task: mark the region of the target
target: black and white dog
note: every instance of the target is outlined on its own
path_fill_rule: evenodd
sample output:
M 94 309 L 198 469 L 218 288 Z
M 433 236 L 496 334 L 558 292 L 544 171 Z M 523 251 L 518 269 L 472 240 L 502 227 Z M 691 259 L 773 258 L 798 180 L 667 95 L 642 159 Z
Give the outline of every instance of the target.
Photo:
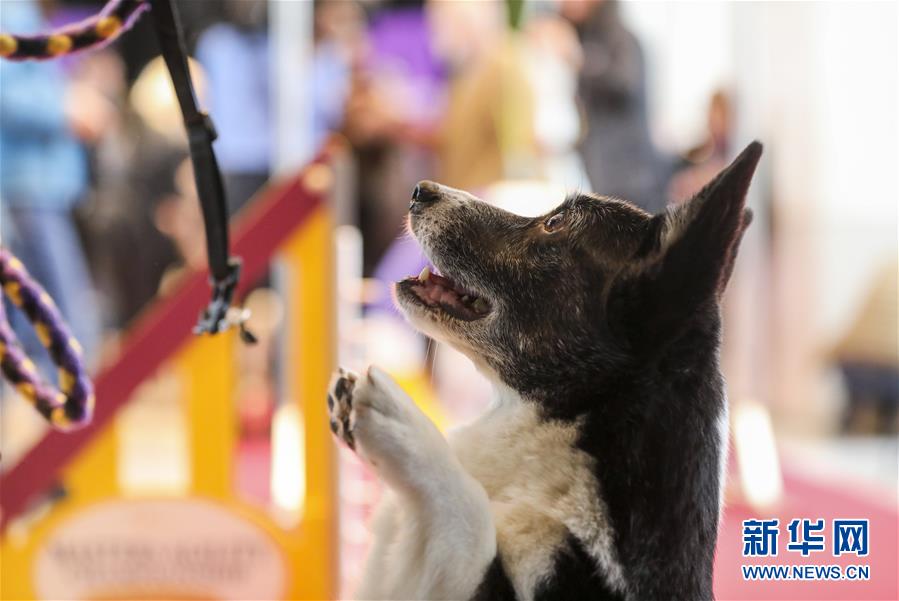
M 396 301 L 417 329 L 464 352 L 495 385 L 495 399 L 483 417 L 445 437 L 388 375 L 374 366 L 361 376 L 341 369 L 333 378 L 328 400 L 334 433 L 377 471 L 390 490 L 374 520 L 374 542 L 357 596 L 362 599 L 636 599 L 710 599 L 727 442 L 727 404 L 718 362 L 720 336 L 719 298 L 730 275 L 740 238 L 751 217 L 744 200 L 762 150 L 756 141 L 688 203 L 654 217 L 623 201 L 585 195 L 570 196 L 555 211 L 538 219 L 504 212 L 461 191 L 425 181 L 416 186 L 410 211 L 411 230 L 440 274 L 428 270 L 396 284 Z

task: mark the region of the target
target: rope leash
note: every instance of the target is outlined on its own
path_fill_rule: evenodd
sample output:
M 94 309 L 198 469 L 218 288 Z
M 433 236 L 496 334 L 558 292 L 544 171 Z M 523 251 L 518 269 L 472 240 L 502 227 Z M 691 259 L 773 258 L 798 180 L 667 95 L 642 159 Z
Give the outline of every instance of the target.
M 190 154 L 204 220 L 212 297 L 194 329 L 195 334 L 215 334 L 236 326 L 244 343 L 254 343 L 257 339 L 244 327 L 250 311 L 230 306 L 240 275 L 241 259 L 229 256 L 229 237 L 225 193 L 212 144 L 217 135 L 210 117 L 199 108 L 188 68 L 187 54 L 174 0 L 110 0 L 98 14 L 75 24 L 42 35 L 24 36 L 0 32 L 0 57 L 14 61 L 51 59 L 89 49 L 100 48 L 112 42 L 134 25 L 143 13 L 151 9 L 161 51 L 173 83 L 187 134 Z M 56 429 L 75 430 L 90 422 L 94 404 L 93 390 L 81 359 L 80 345 L 70 333 L 51 298 L 28 274 L 22 263 L 5 248 L 0 247 L 0 284 L 8 298 L 27 316 L 58 370 L 59 390 L 42 379 L 33 361 L 28 358 L 10 327 L 2 301 L 0 305 L 0 371 Z
M 147 0 L 112 0 L 97 15 L 47 34 L 24 36 L 0 33 L 0 57 L 12 60 L 39 60 L 50 59 L 88 49 L 101 47 L 113 41 L 133 25 L 144 11 L 149 8 Z
M 94 398 L 92 386 L 81 359 L 81 347 L 72 335 L 51 298 L 37 282 L 31 278 L 23 264 L 5 248 L 0 247 L 0 283 L 6 296 L 30 321 L 41 343 L 47 350 L 58 371 L 59 390 L 42 379 L 33 361 L 27 357 L 8 322 L 3 302 L 0 302 L 0 368 L 5 376 L 22 395 L 32 403 L 40 414 L 56 429 L 67 431 L 76 429 L 89 423 L 93 412 Z

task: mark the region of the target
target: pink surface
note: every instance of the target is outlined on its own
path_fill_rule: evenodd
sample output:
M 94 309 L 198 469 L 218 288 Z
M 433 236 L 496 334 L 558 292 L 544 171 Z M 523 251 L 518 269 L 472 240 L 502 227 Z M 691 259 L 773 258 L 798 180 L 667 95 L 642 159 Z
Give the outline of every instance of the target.
M 242 497 L 252 502 L 267 504 L 270 500 L 271 458 L 271 446 L 269 440 L 262 437 L 253 439 L 243 440 L 239 443 L 235 459 L 235 479 L 237 490 Z
M 878 492 L 845 484 L 820 484 L 785 470 L 785 494 L 780 506 L 763 516 L 742 505 L 733 505 L 726 508 L 718 543 L 715 573 L 715 595 L 720 601 L 733 600 L 899 600 L 899 585 L 897 581 L 897 566 L 899 562 L 899 512 L 896 507 L 896 498 L 887 492 Z M 744 581 L 740 565 L 870 565 L 870 581 Z M 743 558 L 742 520 L 753 518 L 780 518 L 779 553 L 777 557 Z M 832 520 L 843 519 L 869 519 L 869 554 L 865 557 L 847 556 L 833 557 Z M 787 551 L 786 545 L 789 540 L 787 525 L 793 518 L 825 519 L 825 551 L 812 553 L 804 558 L 799 552 Z

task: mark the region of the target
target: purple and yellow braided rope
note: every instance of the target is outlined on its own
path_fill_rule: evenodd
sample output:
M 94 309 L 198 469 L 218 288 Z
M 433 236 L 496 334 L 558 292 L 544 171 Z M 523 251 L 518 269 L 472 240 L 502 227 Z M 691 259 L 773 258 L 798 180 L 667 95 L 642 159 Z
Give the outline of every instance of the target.
M 7 379 L 24 397 L 32 402 L 39 413 L 56 428 L 62 430 L 76 429 L 89 423 L 93 412 L 94 400 L 92 385 L 81 360 L 81 347 L 69 331 L 53 301 L 37 282 L 30 277 L 22 263 L 5 248 L 0 247 L 0 283 L 4 292 L 16 307 L 22 310 L 33 326 L 41 343 L 45 346 L 58 370 L 58 390 L 41 378 L 34 364 L 24 352 L 7 320 L 3 303 L 0 301 L 0 368 Z
M 82 21 L 46 34 L 26 36 L 0 32 L 0 57 L 12 60 L 39 60 L 50 59 L 87 49 L 102 47 L 116 39 L 120 34 L 132 26 L 142 12 L 149 7 L 148 0 L 110 0 L 101 12 Z

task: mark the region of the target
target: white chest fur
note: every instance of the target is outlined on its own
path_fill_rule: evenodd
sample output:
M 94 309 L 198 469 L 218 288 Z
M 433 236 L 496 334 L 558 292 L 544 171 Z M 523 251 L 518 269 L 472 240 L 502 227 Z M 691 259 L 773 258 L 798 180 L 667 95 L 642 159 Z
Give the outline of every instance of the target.
M 367 457 L 391 487 L 373 522 L 373 544 L 357 594 L 362 599 L 463 599 L 472 596 L 497 552 L 520 600 L 532 599 L 542 580 L 552 575 L 556 554 L 573 534 L 612 587 L 624 589 L 623 573 L 614 553 L 612 533 L 594 475 L 593 458 L 576 448 L 578 424 L 544 421 L 534 406 L 502 387 L 492 408 L 477 421 L 450 434 L 449 444 L 398 386 L 391 384 L 380 371 L 372 370 L 367 378 L 358 382 L 354 394 L 356 451 Z
M 610 528 L 592 469 L 593 458 L 575 447 L 578 425 L 544 421 L 540 418 L 535 406 L 522 400 L 509 389 L 501 389 L 493 407 L 478 420 L 451 433 L 450 444 L 464 469 L 482 485 L 488 494 L 497 534 L 497 545 L 506 571 L 520 599 L 531 599 L 541 580 L 552 574 L 554 555 L 570 533 L 575 536 L 593 558 L 611 586 L 623 589 L 624 585 L 621 568 L 615 556 Z

